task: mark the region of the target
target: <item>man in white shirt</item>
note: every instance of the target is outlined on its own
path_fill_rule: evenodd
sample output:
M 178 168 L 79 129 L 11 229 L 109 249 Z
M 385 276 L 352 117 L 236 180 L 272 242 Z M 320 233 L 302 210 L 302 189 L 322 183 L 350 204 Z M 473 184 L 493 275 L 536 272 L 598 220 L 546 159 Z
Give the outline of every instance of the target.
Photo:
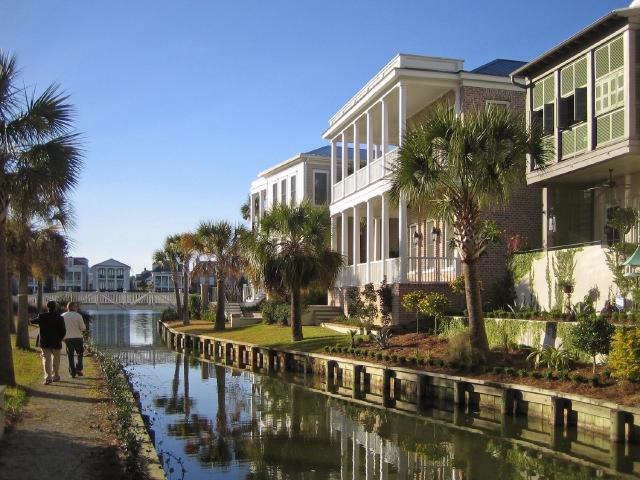
M 84 351 L 83 340 L 83 333 L 86 329 L 83 317 L 77 311 L 77 304 L 74 302 L 69 302 L 67 306 L 68 311 L 62 315 L 65 324 L 66 332 L 64 339 L 68 357 L 69 367 L 69 371 L 72 377 L 83 376 L 83 355 Z M 77 354 L 77 361 L 74 361 L 74 353 Z

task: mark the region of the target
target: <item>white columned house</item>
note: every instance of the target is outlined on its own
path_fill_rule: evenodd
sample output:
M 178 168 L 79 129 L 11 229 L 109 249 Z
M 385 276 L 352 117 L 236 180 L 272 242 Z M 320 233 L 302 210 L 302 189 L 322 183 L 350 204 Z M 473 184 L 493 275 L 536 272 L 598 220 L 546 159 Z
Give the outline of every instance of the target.
M 329 142 L 331 178 L 331 194 L 332 246 L 344 255 L 347 264 L 337 282 L 330 302 L 345 304 L 345 288 L 360 287 L 369 282 L 379 284 L 385 277 L 399 297 L 406 289 L 431 287 L 442 290 L 462 272 L 457 253 L 444 247 L 451 236 L 450 228 L 410 207 L 403 197 L 396 203 L 389 198 L 391 168 L 396 158 L 407 128 L 420 120 L 439 104 L 449 104 L 457 113 L 494 103 L 524 110 L 524 93 L 521 87 L 513 84 L 507 74 L 524 64 L 523 62 L 496 60 L 471 71 L 465 71 L 463 60 L 398 54 L 331 117 L 323 137 Z M 401 321 L 399 305 L 394 306 L 394 321 Z M 360 252 L 361 239 L 367 247 Z
M 92 280 L 92 289 L 96 291 L 126 291 L 130 285 L 130 266 L 111 258 L 95 265 L 90 268 Z

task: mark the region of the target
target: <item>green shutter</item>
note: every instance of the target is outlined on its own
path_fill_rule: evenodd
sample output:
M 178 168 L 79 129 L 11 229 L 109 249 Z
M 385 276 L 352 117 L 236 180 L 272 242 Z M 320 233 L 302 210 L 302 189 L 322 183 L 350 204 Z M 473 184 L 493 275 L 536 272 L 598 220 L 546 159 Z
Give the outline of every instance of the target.
M 611 139 L 611 119 L 610 115 L 606 115 L 601 117 L 597 118 L 596 128 L 597 132 L 596 136 L 597 146 L 607 142 Z
M 609 72 L 609 45 L 607 44 L 595 50 L 595 75 L 596 79 L 601 78 Z
M 544 91 L 543 86 L 543 82 L 541 81 L 534 85 L 533 92 L 533 108 L 534 110 L 538 109 L 542 107 L 544 102 L 544 97 L 543 95 Z
M 616 111 L 611 114 L 611 139 L 615 139 L 624 136 L 625 132 L 625 126 L 624 109 Z
M 550 75 L 544 79 L 544 104 L 555 102 L 555 90 L 554 75 Z
M 586 87 L 588 79 L 587 64 L 587 60 L 585 56 L 583 58 L 575 62 L 574 67 L 574 78 L 575 88 Z
M 574 129 L 575 133 L 575 150 L 576 152 L 584 150 L 587 148 L 587 135 L 588 129 L 586 124 L 578 126 Z
M 608 71 L 613 71 L 624 66 L 624 45 L 622 36 L 621 36 L 610 42 L 610 70 Z
M 561 96 L 566 96 L 572 94 L 574 89 L 574 65 L 571 65 L 561 70 Z
M 576 151 L 575 144 L 575 138 L 573 130 L 567 130 L 562 132 L 562 138 L 561 136 L 562 144 L 562 156 L 564 157 L 572 154 Z

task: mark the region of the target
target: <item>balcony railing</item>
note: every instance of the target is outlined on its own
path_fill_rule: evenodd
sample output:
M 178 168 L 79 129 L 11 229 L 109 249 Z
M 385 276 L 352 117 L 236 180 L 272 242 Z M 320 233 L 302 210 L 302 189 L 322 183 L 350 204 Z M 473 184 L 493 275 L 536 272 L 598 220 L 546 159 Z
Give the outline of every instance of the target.
M 413 283 L 449 283 L 456 279 L 461 273 L 461 266 L 459 258 L 434 257 L 409 257 L 408 264 L 407 281 Z
M 342 180 L 336 183 L 332 187 L 332 201 L 337 201 L 362 189 L 384 178 L 391 166 L 393 161 L 397 158 L 397 147 L 395 149 L 372 161 L 370 164 L 359 169 Z

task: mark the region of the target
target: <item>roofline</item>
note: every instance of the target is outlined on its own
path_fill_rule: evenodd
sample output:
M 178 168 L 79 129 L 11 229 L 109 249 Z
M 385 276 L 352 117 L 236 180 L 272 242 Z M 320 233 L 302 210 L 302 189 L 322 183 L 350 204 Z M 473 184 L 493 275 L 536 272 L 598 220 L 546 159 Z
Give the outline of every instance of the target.
M 331 159 L 327 156 L 317 155 L 306 153 L 299 153 L 277 164 L 270 167 L 263 171 L 259 172 L 258 177 L 262 177 L 267 176 L 277 171 L 292 165 L 298 161 L 301 161 L 309 159 Z
M 640 16 L 640 8 L 636 7 L 628 7 L 614 10 L 589 25 L 570 37 L 513 72 L 510 77 L 526 77 L 528 71 L 542 61 L 555 54 L 562 49 L 566 47 L 597 27 L 617 17 L 623 17 L 630 18 L 632 11 Z

